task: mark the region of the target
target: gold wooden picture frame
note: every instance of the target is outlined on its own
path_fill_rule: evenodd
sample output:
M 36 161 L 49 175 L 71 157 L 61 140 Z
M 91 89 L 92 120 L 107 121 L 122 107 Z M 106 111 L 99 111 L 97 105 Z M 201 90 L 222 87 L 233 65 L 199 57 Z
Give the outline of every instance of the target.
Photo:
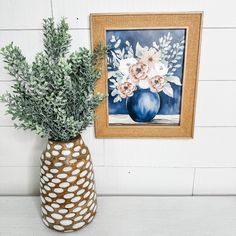
M 197 82 L 202 20 L 203 12 L 188 12 L 184 13 L 149 13 L 93 14 L 90 15 L 92 48 L 94 48 L 100 43 L 109 46 L 108 56 L 104 60 L 101 66 L 102 74 L 101 78 L 97 83 L 96 91 L 107 95 L 106 99 L 98 108 L 96 112 L 95 131 L 97 138 L 121 137 L 123 138 L 134 137 L 179 137 L 192 138 L 194 131 L 194 120 L 197 86 Z

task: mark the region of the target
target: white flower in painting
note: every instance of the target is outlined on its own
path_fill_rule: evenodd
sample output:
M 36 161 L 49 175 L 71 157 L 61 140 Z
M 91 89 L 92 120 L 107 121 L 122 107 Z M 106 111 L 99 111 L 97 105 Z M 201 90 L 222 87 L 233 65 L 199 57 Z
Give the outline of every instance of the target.
M 160 62 L 156 64 L 155 64 L 154 68 L 150 71 L 150 77 L 153 77 L 158 75 L 159 76 L 165 76 L 167 74 L 168 70 L 167 66 L 164 64 Z
M 147 46 L 143 47 L 138 43 L 140 42 L 137 42 L 136 47 L 136 53 L 135 53 L 138 58 L 142 58 L 144 54 L 146 54 L 148 52 L 149 48 Z
M 132 65 L 137 63 L 137 60 L 134 58 L 126 58 L 128 59 L 124 59 L 120 60 L 119 71 L 125 76 L 123 77 L 127 77 L 129 74 L 129 67 Z
M 155 67 L 154 66 L 158 63 L 159 63 L 160 55 L 160 54 L 156 49 L 152 48 L 149 49 L 149 50 L 144 53 L 143 54 L 142 58 L 139 60 L 143 63 L 147 65 L 150 69 Z
M 150 86 L 148 78 L 144 80 L 140 80 L 138 84 L 141 89 L 146 89 L 150 87 Z

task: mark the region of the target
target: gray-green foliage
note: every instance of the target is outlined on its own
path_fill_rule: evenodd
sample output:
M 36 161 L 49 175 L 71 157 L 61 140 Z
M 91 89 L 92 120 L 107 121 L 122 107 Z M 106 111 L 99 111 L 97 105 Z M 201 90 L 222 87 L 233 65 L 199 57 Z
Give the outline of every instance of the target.
M 100 76 L 100 72 L 97 68 L 98 64 L 106 53 L 106 49 L 100 45 L 92 52 L 85 48 L 81 48 L 68 56 L 68 51 L 71 41 L 71 37 L 68 32 L 68 25 L 63 18 L 57 26 L 55 26 L 53 18 L 44 19 L 43 30 L 44 28 L 44 51 L 37 54 L 32 64 L 28 64 L 19 47 L 13 45 L 13 43 L 1 49 L 1 54 L 3 55 L 6 68 L 10 75 L 14 77 L 14 85 L 12 86 L 13 92 L 8 92 L 1 97 L 1 100 L 6 103 L 7 109 L 7 113 L 11 115 L 13 120 L 18 119 L 14 127 L 33 130 L 42 137 L 47 137 L 53 140 L 68 140 L 75 137 L 84 130 L 87 126 L 91 125 L 95 117 L 95 109 L 100 104 L 104 97 L 103 95 L 99 94 L 94 95 L 95 83 Z

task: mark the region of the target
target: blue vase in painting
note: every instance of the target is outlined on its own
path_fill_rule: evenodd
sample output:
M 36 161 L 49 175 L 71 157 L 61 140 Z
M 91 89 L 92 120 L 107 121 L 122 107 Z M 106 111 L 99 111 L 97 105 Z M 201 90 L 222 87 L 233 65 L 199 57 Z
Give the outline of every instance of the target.
M 153 119 L 157 114 L 159 110 L 160 106 L 160 98 L 158 94 L 159 93 L 154 93 L 149 90 L 151 89 L 139 89 L 135 91 L 133 96 L 132 97 L 128 97 L 126 104 L 127 108 L 127 110 L 131 118 L 136 122 L 149 122 L 153 120 Z

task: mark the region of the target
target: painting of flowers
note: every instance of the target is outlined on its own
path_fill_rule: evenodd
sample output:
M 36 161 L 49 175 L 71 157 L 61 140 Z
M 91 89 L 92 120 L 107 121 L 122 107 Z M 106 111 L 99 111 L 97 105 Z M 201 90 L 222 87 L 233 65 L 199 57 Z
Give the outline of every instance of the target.
M 106 30 L 106 43 L 109 47 L 107 58 L 108 90 L 108 103 L 109 125 L 179 125 L 181 112 L 182 90 L 183 79 L 186 29 L 179 28 L 175 29 L 167 29 L 162 28 L 158 29 L 146 29 Z

